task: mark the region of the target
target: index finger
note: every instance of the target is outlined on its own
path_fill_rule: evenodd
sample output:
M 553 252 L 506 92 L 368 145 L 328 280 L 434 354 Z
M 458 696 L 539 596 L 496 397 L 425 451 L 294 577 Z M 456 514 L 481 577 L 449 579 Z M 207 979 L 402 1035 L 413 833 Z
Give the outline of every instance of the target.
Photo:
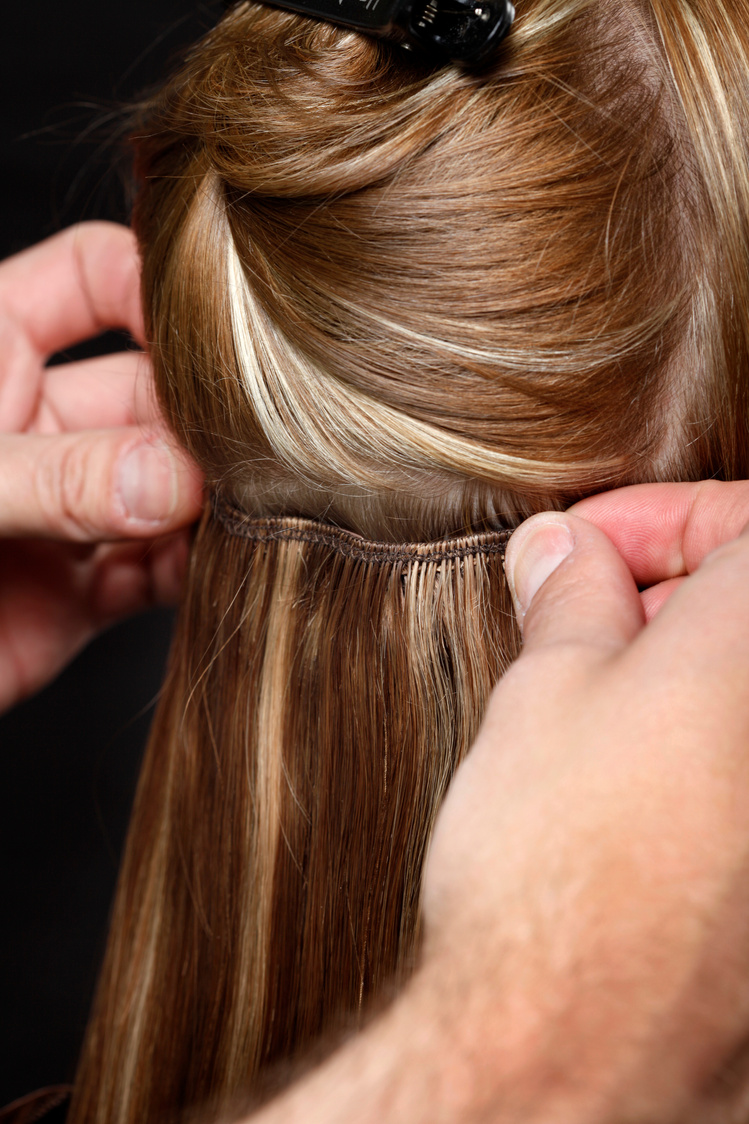
M 749 522 L 749 481 L 726 482 L 703 481 L 692 483 L 645 484 L 632 486 L 584 499 L 570 508 L 571 512 L 593 523 L 606 533 L 625 560 L 638 584 L 646 586 L 694 572 L 705 557 L 722 544 L 736 538 Z
M 144 335 L 140 302 L 140 270 L 134 234 L 125 227 L 113 223 L 93 222 L 74 226 L 0 264 L 0 306 L 16 323 L 41 358 L 112 328 L 126 329 L 142 344 Z

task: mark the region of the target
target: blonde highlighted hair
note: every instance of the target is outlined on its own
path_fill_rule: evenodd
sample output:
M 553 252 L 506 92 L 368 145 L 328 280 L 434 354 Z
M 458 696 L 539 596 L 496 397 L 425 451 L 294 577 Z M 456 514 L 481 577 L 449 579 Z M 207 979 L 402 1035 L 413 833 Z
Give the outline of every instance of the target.
M 749 8 L 743 0 L 632 0 L 615 11 L 602 0 L 518 0 L 516 26 L 492 65 L 479 72 L 450 67 L 429 70 L 399 49 L 290 14 L 242 2 L 200 43 L 163 90 L 141 108 L 135 136 L 144 305 L 160 401 L 176 437 L 205 469 L 212 494 L 196 539 L 169 670 L 141 777 L 98 994 L 77 1079 L 70 1124 L 146 1124 L 189 1109 L 223 1111 L 241 1091 L 257 1089 L 274 1066 L 300 1057 L 325 1035 L 350 1025 L 410 972 L 418 954 L 418 886 L 431 828 L 451 775 L 475 736 L 489 690 L 519 648 L 500 557 L 508 532 L 524 516 L 606 487 L 644 480 L 746 475 L 749 260 Z

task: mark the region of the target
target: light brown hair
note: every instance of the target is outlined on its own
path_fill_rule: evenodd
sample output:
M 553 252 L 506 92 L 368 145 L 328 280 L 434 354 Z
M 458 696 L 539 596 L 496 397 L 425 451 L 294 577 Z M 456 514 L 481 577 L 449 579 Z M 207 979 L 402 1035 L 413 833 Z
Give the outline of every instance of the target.
M 141 110 L 135 141 L 141 187 L 135 217 L 144 260 L 144 305 L 161 406 L 177 438 L 205 469 L 213 493 L 198 531 L 168 674 L 140 781 L 99 989 L 78 1077 L 70 1124 L 141 1124 L 205 1104 L 217 1112 L 279 1061 L 295 1058 L 407 976 L 417 954 L 420 873 L 431 827 L 453 771 L 475 735 L 489 689 L 519 648 L 500 560 L 508 529 L 529 513 L 632 481 L 745 475 L 749 195 L 749 10 L 738 0 L 634 0 L 616 13 L 602 0 L 518 0 L 516 25 L 493 65 L 481 72 L 428 66 L 397 48 L 252 3 L 240 3 L 194 50 L 173 79 Z

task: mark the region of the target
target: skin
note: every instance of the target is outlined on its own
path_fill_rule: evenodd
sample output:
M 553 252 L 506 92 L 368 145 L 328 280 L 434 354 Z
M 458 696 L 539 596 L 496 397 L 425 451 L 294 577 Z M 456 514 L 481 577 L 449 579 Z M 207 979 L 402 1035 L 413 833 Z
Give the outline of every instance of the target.
M 749 1010 L 749 582 L 749 483 L 635 487 L 585 501 L 568 514 L 548 513 L 524 523 L 509 543 L 506 567 L 524 633 L 524 653 L 495 689 L 473 751 L 459 771 L 440 815 L 425 875 L 423 956 L 409 987 L 367 1030 L 252 1119 L 259 1123 L 408 1124 L 725 1124 L 746 1119 Z M 53 676 L 95 631 L 121 615 L 178 595 L 187 545 L 185 528 L 200 508 L 200 478 L 167 444 L 152 407 L 147 362 L 134 352 L 47 370 L 48 355 L 111 326 L 125 327 L 142 343 L 133 241 L 122 228 L 93 223 L 69 231 L 0 266 L 0 536 L 0 706 L 8 706 Z M 145 487 L 125 471 L 128 452 L 147 455 Z
M 201 500 L 200 474 L 172 447 L 159 423 L 151 392 L 150 369 L 142 352 L 134 351 L 48 368 L 45 362 L 56 352 L 111 328 L 125 328 L 143 345 L 138 262 L 132 232 L 113 224 L 91 223 L 74 227 L 0 265 L 0 536 L 5 540 L 0 549 L 0 711 L 10 706 L 48 682 L 96 632 L 116 620 L 154 604 L 172 603 L 178 596 L 187 555 L 188 525 L 198 516 Z

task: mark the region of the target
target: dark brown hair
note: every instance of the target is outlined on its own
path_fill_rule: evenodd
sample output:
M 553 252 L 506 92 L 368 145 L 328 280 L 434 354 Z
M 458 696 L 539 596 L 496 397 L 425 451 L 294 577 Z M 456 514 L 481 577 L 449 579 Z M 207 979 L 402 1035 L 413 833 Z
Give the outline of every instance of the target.
M 749 16 L 736 0 L 634 0 L 617 14 L 595 0 L 519 0 L 516 26 L 493 66 L 479 74 L 452 67 L 430 70 L 391 46 L 246 2 L 234 8 L 141 114 L 135 143 L 141 187 L 135 217 L 144 260 L 144 304 L 160 401 L 175 435 L 205 469 L 214 496 L 198 532 L 172 657 L 137 796 L 102 977 L 77 1082 L 70 1123 L 144 1124 L 202 1104 L 220 1109 L 279 1060 L 296 1058 L 324 1034 L 342 1026 L 411 970 L 417 950 L 420 873 L 433 821 L 453 771 L 475 735 L 488 692 L 519 646 L 500 560 L 507 529 L 531 512 L 632 481 L 745 475 L 749 195 L 747 163 Z

